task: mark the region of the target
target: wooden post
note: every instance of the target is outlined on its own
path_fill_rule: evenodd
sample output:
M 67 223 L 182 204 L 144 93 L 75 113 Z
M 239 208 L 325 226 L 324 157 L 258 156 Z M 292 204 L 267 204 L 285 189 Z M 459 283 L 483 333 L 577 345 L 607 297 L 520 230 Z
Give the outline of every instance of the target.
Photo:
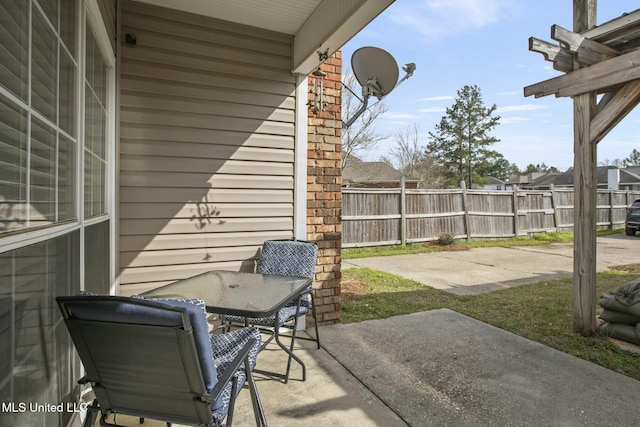
M 573 328 L 584 335 L 590 335 L 596 328 L 596 224 L 597 177 L 596 172 L 596 145 L 590 142 L 589 125 L 595 109 L 595 96 L 591 94 L 583 94 L 574 97 L 574 228 L 574 232 L 573 313 Z
M 591 142 L 590 125 L 596 111 L 596 94 L 591 92 L 574 96 L 574 246 L 573 299 L 573 329 L 586 336 L 592 334 L 596 328 L 596 228 L 597 184 L 597 145 Z M 579 33 L 595 26 L 596 20 L 596 0 L 574 0 L 574 31 Z M 578 61 L 574 59 L 574 71 L 579 67 Z
M 463 203 L 465 223 L 467 240 L 468 242 L 471 238 L 470 219 L 469 215 L 468 200 L 466 185 L 464 179 L 461 183 Z
M 551 201 L 553 210 L 554 226 L 555 231 L 557 232 L 559 231 L 558 218 L 558 211 L 557 207 L 556 192 L 555 187 L 552 183 L 551 186 Z
M 609 200 L 609 229 L 613 231 L 614 225 L 614 214 L 615 210 L 614 203 L 615 190 L 614 189 L 610 189 Z
M 406 185 L 405 176 L 402 176 L 400 180 L 401 193 L 400 194 L 400 213 L 401 217 L 400 221 L 401 246 L 406 246 L 407 235 L 406 226 Z
M 579 33 L 588 30 L 596 25 L 597 11 L 597 0 L 573 0 L 573 28 L 574 32 Z
M 513 191 L 513 206 L 514 220 L 513 224 L 514 230 L 514 237 L 518 237 L 519 224 L 518 217 L 518 189 L 515 185 Z

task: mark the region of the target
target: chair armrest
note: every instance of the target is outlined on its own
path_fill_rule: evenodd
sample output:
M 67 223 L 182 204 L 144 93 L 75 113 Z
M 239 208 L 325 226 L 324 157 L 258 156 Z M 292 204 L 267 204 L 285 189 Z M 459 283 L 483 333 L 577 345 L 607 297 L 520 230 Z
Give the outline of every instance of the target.
M 302 292 L 300 294 L 298 298 L 294 298 L 294 299 L 290 301 L 295 303 L 293 304 L 297 304 L 297 300 L 299 299 L 301 300 L 306 297 L 311 296 L 311 301 L 309 302 L 313 302 L 313 288 L 311 284 L 309 287 Z M 309 301 L 308 297 L 307 300 Z
M 238 354 L 229 365 L 214 387 L 211 392 L 206 394 L 201 397 L 203 401 L 211 403 L 215 402 L 220 396 L 220 395 L 224 390 L 226 386 L 232 379 L 239 369 L 244 360 L 248 358 L 249 353 L 252 347 L 257 343 L 257 339 L 249 339 Z M 251 372 L 247 372 L 246 375 L 249 376 Z
M 92 385 L 96 383 L 96 381 L 89 378 L 88 375 L 85 375 L 77 381 L 77 384 L 81 385 L 92 384 Z
M 226 329 L 226 325 L 223 324 L 215 327 L 210 330 L 209 333 L 211 335 L 216 331 L 220 329 Z

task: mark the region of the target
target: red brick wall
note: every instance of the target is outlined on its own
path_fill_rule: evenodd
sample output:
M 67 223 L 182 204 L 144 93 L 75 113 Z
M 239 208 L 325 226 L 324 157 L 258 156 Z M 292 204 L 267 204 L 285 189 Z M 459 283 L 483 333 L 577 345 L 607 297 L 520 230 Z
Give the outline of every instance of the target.
M 321 69 L 327 75 L 322 79 L 324 83 L 323 104 L 320 109 L 314 108 L 315 95 L 314 90 L 314 80 L 320 77 L 309 75 L 308 158 L 307 181 L 307 238 L 318 243 L 319 249 L 314 285 L 317 311 L 319 324 L 331 324 L 340 322 L 341 237 L 342 229 L 340 221 L 341 209 L 341 134 L 342 130 L 341 103 L 341 52 L 339 51 L 321 65 Z

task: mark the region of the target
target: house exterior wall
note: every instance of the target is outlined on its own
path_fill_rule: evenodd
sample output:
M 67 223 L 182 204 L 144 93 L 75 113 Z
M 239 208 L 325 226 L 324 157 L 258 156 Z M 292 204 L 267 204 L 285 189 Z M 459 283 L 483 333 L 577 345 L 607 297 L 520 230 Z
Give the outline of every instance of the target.
M 264 240 L 292 237 L 294 230 L 294 171 L 295 77 L 290 73 L 292 37 L 134 2 L 123 1 L 121 15 L 121 53 L 119 191 L 119 293 L 125 295 L 135 293 L 212 269 L 253 271 L 255 257 Z M 126 44 L 126 34 L 136 35 L 136 44 Z
M 319 247 L 318 260 L 314 284 L 319 323 L 324 324 L 338 323 L 340 319 L 341 300 L 340 293 L 340 279 L 342 226 L 340 222 L 341 208 L 341 146 L 342 123 L 341 112 L 341 81 L 342 61 L 341 52 L 339 51 L 319 67 L 327 74 L 324 80 L 323 104 L 320 110 L 313 109 L 316 93 L 315 75 L 309 77 L 308 159 L 307 182 L 307 239 L 317 242 Z

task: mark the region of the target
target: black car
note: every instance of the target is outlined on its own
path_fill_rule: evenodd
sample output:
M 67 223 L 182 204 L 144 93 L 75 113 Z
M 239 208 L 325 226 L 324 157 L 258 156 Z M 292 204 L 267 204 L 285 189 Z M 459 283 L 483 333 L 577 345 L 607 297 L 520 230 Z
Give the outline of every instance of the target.
M 637 231 L 640 231 L 640 199 L 636 199 L 631 206 L 627 208 L 626 218 L 625 223 L 625 230 L 627 235 L 631 236 L 635 235 Z

